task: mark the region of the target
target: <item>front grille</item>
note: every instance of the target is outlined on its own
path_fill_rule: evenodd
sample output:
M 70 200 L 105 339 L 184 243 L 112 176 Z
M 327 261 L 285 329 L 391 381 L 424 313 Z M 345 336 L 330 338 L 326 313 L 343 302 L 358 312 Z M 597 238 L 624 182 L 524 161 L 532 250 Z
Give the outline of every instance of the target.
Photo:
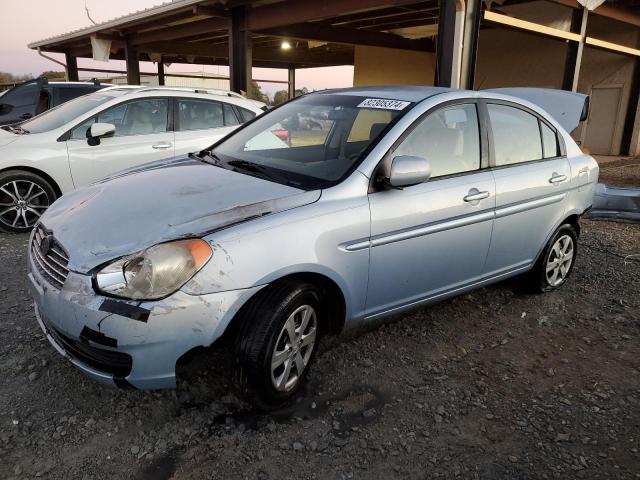
M 57 288 L 61 288 L 64 284 L 69 272 L 68 267 L 68 255 L 61 245 L 57 242 L 53 236 L 49 233 L 40 225 L 38 225 L 34 234 L 31 246 L 31 251 L 34 262 L 40 274 L 51 284 Z
M 72 339 L 63 334 L 56 329 L 43 318 L 42 319 L 48 332 L 58 345 L 70 355 L 79 361 L 99 371 L 111 374 L 120 378 L 124 378 L 130 374 L 132 367 L 132 358 L 127 354 L 119 352 L 102 349 L 94 347 L 84 342 Z

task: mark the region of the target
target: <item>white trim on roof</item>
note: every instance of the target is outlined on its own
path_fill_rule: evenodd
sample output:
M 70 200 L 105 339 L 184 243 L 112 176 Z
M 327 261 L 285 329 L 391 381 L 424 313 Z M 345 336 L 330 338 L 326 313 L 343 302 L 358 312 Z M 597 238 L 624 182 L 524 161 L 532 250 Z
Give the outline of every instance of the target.
M 158 15 L 164 14 L 187 7 L 194 6 L 203 3 L 203 0 L 174 0 L 141 10 L 109 20 L 99 24 L 72 31 L 64 34 L 36 41 L 28 44 L 28 48 L 35 49 L 55 43 L 62 42 L 82 37 L 109 29 L 119 28 L 131 23 Z

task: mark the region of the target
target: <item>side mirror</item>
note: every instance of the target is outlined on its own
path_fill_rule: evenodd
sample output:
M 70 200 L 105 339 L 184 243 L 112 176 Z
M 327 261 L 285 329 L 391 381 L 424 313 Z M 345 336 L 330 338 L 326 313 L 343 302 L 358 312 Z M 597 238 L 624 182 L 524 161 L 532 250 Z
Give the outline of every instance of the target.
M 107 123 L 93 123 L 87 131 L 88 144 L 93 146 L 100 144 L 100 139 L 111 136 L 115 134 L 116 129 L 115 125 Z
M 389 187 L 400 189 L 426 182 L 430 177 L 430 164 L 425 158 L 417 156 L 405 155 L 401 155 L 393 158 L 392 160 L 389 178 L 384 181 Z
M 9 104 L 4 103 L 0 103 L 0 113 L 2 114 L 9 113 L 13 110 L 13 106 Z

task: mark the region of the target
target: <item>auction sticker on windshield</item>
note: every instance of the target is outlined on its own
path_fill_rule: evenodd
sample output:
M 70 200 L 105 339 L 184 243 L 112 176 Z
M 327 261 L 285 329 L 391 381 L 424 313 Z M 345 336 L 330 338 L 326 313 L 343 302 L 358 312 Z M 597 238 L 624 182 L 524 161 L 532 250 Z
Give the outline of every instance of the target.
M 373 108 L 377 109 L 398 110 L 402 110 L 408 106 L 412 102 L 405 101 L 386 99 L 382 99 L 368 98 L 361 102 L 358 106 L 358 108 Z

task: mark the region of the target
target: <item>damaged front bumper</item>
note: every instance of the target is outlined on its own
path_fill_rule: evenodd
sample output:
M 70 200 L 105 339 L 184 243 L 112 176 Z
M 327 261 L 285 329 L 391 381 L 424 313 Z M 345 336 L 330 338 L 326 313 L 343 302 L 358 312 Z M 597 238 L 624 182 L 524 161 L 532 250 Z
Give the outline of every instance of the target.
M 37 271 L 29 254 L 29 286 L 35 302 L 36 317 L 47 338 L 56 350 L 89 376 L 96 380 L 118 386 L 145 389 L 174 388 L 176 384 L 176 363 L 181 356 L 197 347 L 210 345 L 220 337 L 237 311 L 260 287 L 202 295 L 190 295 L 180 291 L 163 300 L 147 302 L 137 302 L 110 298 L 94 293 L 90 276 L 70 272 L 61 290 L 54 287 Z

